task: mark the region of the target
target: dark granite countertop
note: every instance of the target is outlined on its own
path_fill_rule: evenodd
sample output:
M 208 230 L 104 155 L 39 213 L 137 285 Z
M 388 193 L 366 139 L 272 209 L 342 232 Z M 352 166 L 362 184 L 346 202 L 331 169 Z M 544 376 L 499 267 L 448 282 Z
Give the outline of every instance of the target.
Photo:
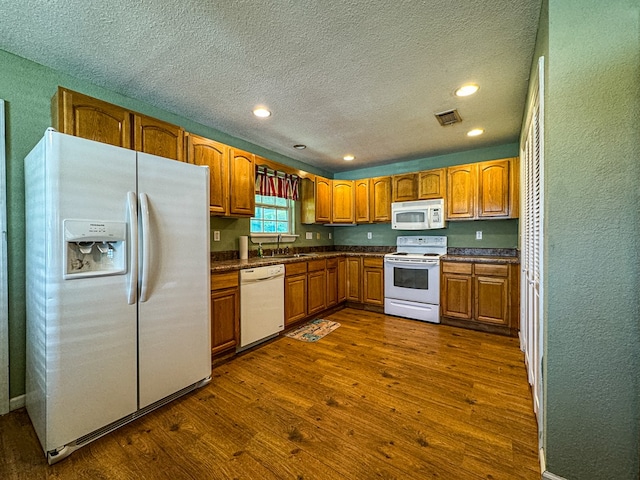
M 281 264 L 293 263 L 318 259 L 322 259 L 333 258 L 343 256 L 362 256 L 382 258 L 386 252 L 369 252 L 347 251 L 330 251 L 328 252 L 320 252 L 308 254 L 300 257 L 291 257 L 287 258 L 267 256 L 263 257 L 252 257 L 246 260 L 235 259 L 216 261 L 211 261 L 211 273 L 220 273 L 258 267 Z
M 447 254 L 441 259 L 445 261 L 460 262 L 491 263 L 502 264 L 519 264 L 519 251 L 514 248 L 462 248 L 450 247 Z

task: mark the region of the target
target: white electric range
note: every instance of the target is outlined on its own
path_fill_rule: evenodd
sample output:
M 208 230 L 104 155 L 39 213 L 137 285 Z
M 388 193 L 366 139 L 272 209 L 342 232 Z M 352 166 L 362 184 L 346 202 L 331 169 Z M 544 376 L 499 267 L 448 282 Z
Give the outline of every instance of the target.
M 435 323 L 440 323 L 439 305 L 440 301 L 440 257 L 447 253 L 447 236 L 398 236 L 397 241 L 397 252 L 385 254 L 384 261 L 385 289 L 385 303 L 384 310 L 386 314 L 393 315 Z

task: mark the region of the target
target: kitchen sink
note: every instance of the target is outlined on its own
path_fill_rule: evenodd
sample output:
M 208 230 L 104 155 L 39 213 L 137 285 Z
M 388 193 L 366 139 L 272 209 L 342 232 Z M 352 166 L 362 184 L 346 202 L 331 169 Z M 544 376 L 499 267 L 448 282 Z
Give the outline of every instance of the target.
M 297 258 L 312 257 L 317 255 L 318 254 L 310 253 L 296 253 L 294 254 L 278 254 L 271 256 L 274 258 Z M 270 257 L 266 257 L 264 258 L 268 258 Z

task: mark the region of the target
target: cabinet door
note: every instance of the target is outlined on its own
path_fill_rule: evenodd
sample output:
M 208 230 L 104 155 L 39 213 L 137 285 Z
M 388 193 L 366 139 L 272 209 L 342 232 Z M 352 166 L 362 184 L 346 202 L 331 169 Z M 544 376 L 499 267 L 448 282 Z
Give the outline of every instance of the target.
M 229 210 L 229 216 L 246 217 L 250 217 L 254 215 L 255 211 L 255 156 L 251 153 L 230 147 L 229 190 L 230 205 Z
M 211 298 L 211 352 L 213 355 L 235 347 L 237 345 L 239 336 L 239 292 L 238 288 L 233 288 L 229 289 L 217 290 L 212 291 Z
M 475 290 L 475 319 L 480 322 L 494 324 L 509 327 L 508 306 L 508 278 L 481 276 L 476 276 L 474 288 Z
M 149 117 L 139 114 L 134 114 L 134 142 L 135 150 L 179 161 L 184 161 L 184 130 L 180 127 Z
M 326 309 L 326 270 L 309 271 L 308 278 L 307 311 L 308 315 L 312 315 Z
M 472 276 L 468 275 L 449 273 L 443 273 L 442 278 L 442 296 L 441 300 L 442 306 L 442 310 L 441 315 L 451 317 L 470 320 L 472 317 Z
M 59 87 L 52 100 L 52 124 L 59 132 L 125 148 L 132 148 L 131 116 L 130 112 L 122 108 L 94 98 Z
M 315 221 L 318 223 L 330 223 L 332 217 L 331 213 L 332 201 L 332 180 L 317 176 L 315 180 Z
M 347 284 L 346 267 L 346 259 L 342 257 L 338 259 L 337 280 L 337 302 L 341 303 L 346 301 Z
M 510 170 L 510 159 L 504 159 L 498 160 L 483 162 L 478 165 L 478 217 L 505 217 L 509 216 L 510 210 Z
M 375 259 L 363 258 L 363 303 L 374 305 L 383 306 L 384 304 L 384 281 L 383 260 L 377 258 Z
M 410 174 L 394 175 L 392 178 L 392 201 L 397 202 L 412 201 L 417 200 L 416 177 L 416 173 L 408 173 Z
M 210 212 L 214 215 L 227 215 L 229 210 L 228 187 L 228 179 L 229 147 L 225 145 L 206 138 L 191 134 L 187 135 L 187 162 L 197 165 L 208 166 L 210 173 Z
M 346 260 L 346 276 L 347 280 L 346 287 L 346 298 L 348 301 L 361 302 L 362 297 L 361 292 L 361 259 L 358 257 L 348 257 Z
M 447 219 L 473 219 L 475 215 L 477 166 L 474 164 L 451 167 L 447 168 Z
M 370 220 L 370 212 L 369 189 L 369 179 L 355 180 L 355 223 L 368 223 Z
M 446 198 L 445 192 L 446 186 L 446 168 L 439 168 L 441 169 L 436 169 L 418 172 L 418 198 L 423 199 Z
M 388 177 L 378 177 L 370 179 L 370 221 L 375 222 L 391 222 L 391 177 L 387 176 Z
M 285 277 L 285 326 L 287 326 L 306 317 L 307 313 L 307 273 L 303 274 Z
M 338 258 L 332 259 L 327 259 L 326 280 L 326 307 L 329 308 L 334 306 L 338 304 Z
M 332 180 L 332 208 L 331 215 L 333 223 L 355 223 L 355 204 L 354 181 L 350 180 Z

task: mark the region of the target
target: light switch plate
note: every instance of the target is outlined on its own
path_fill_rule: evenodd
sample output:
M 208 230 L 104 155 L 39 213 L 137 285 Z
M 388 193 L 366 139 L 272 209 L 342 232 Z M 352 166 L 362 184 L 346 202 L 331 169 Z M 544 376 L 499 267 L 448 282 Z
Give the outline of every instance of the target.
M 306 232 L 305 235 L 305 239 L 309 240 L 313 239 L 313 232 Z
M 476 231 L 476 240 L 482 240 L 482 231 Z
M 372 232 L 367 232 L 367 239 L 372 239 Z
M 214 231 L 214 241 L 220 241 L 220 231 Z

